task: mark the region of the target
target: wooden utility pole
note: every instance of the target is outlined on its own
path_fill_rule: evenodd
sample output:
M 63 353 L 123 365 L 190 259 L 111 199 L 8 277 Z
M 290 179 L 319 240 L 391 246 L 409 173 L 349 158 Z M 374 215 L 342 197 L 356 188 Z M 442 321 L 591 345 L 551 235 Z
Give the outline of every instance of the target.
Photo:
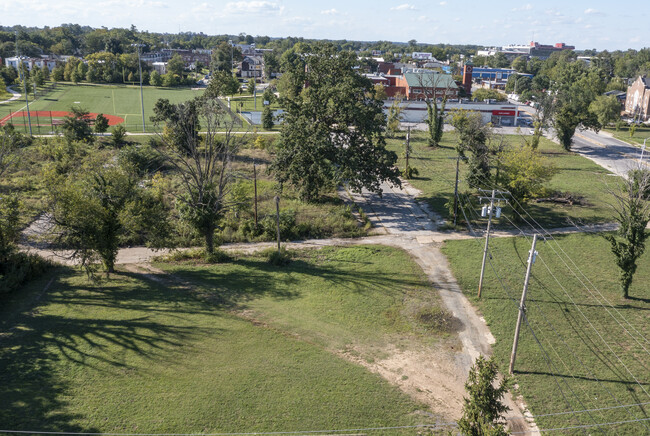
M 410 124 L 407 128 L 406 140 L 405 149 L 405 159 L 406 163 L 405 170 L 405 174 L 406 178 L 411 178 L 409 177 L 408 176 L 409 160 L 410 150 L 410 131 L 411 129 Z
M 497 192 L 500 194 L 507 193 L 507 191 L 499 191 L 493 189 L 491 192 L 491 198 L 489 196 L 490 204 L 488 211 L 488 221 L 486 233 L 486 237 L 483 255 L 479 282 L 478 289 L 478 298 L 481 298 L 482 287 L 484 276 L 485 267 L 488 251 L 490 231 L 491 229 L 491 223 L 494 210 L 494 202 L 497 198 L 496 197 Z M 503 198 L 499 198 L 498 201 L 508 201 Z M 480 197 L 480 199 L 489 199 L 486 197 Z M 479 191 L 486 192 L 490 191 L 481 190 Z
M 279 196 L 275 196 L 276 212 L 276 221 L 277 241 L 277 245 L 278 253 L 279 253 L 281 249 L 280 228 L 280 215 L 279 208 L 280 198 Z
M 458 225 L 457 224 L 458 206 L 458 194 L 459 172 L 459 168 L 460 154 L 457 155 L 456 164 L 455 186 L 454 193 L 454 226 Z
M 536 233 L 533 238 L 532 247 L 529 253 L 527 268 L 523 290 L 519 308 L 518 320 L 517 321 L 513 345 L 509 367 L 509 372 L 512 376 L 515 362 L 519 335 L 521 324 L 525 311 L 525 303 L 532 266 L 535 261 L 537 253 L 535 249 L 538 235 Z
M 254 217 L 255 227 L 257 230 L 258 224 L 258 209 L 257 188 L 256 164 L 254 159 L 253 163 L 254 187 Z

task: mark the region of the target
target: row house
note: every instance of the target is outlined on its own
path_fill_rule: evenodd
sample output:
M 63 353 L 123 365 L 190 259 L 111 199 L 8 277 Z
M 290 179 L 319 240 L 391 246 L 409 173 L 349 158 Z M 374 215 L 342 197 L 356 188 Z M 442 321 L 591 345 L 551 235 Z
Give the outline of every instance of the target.
M 43 55 L 36 58 L 22 56 L 20 57 L 12 57 L 6 58 L 4 63 L 6 67 L 12 67 L 17 70 L 20 63 L 23 63 L 30 73 L 34 67 L 42 68 L 47 67 L 50 72 L 59 64 L 65 63 L 70 56 Z

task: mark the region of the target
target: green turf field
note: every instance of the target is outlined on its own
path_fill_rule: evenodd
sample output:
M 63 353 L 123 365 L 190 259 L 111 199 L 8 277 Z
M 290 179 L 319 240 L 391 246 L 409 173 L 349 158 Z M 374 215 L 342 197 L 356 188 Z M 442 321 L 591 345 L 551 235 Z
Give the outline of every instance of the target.
M 68 111 L 72 105 L 79 106 L 92 113 L 101 113 L 119 116 L 125 120 L 124 124 L 128 131 L 138 132 L 142 130 L 142 117 L 140 97 L 140 90 L 138 86 L 85 84 L 58 83 L 38 90 L 36 101 L 30 94 L 29 106 L 31 111 Z M 203 90 L 192 90 L 188 88 L 157 88 L 148 86 L 143 88 L 143 98 L 147 131 L 153 131 L 153 127 L 149 121 L 149 117 L 153 115 L 153 106 L 160 97 L 168 99 L 173 103 L 179 103 L 190 99 L 202 94 Z M 25 110 L 25 99 L 12 102 L 0 104 L 0 120 L 6 117 L 12 112 Z M 37 120 L 32 116 L 33 134 L 46 134 L 52 131 L 49 117 L 41 117 Z M 24 130 L 26 122 L 21 117 L 12 119 L 15 126 Z
M 433 351 L 440 344 L 438 331 L 420 330 L 410 309 L 440 302 L 422 272 L 406 252 L 386 247 L 368 246 L 305 251 L 284 268 L 273 267 L 261 256 L 246 256 L 220 265 L 158 264 L 168 273 L 159 276 L 160 282 L 123 270 L 107 281 L 92 282 L 80 271 L 59 269 L 19 292 L 1 296 L 0 311 L 0 429 L 56 431 L 166 433 L 265 432 L 380 427 L 435 423 L 437 416 L 379 376 L 339 356 L 339 351 L 347 345 L 349 350 L 359 349 L 359 358 L 370 359 L 382 343 L 399 339 L 400 348 L 413 341 Z M 386 435 L 413 435 L 414 429 L 381 432 Z M 192 289 L 182 288 L 173 277 L 188 281 Z

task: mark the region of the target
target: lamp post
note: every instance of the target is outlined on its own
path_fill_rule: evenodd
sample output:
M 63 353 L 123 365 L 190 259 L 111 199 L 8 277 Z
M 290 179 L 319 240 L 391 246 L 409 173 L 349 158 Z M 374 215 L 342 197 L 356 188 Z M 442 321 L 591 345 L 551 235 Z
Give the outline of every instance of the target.
M 645 147 L 646 149 L 646 142 L 648 138 L 645 138 L 644 141 L 642 148 L 642 151 L 640 160 L 642 163 Z
M 233 47 L 233 42 L 234 41 L 230 40 L 228 41 L 231 47 L 231 76 L 233 72 L 234 56 Z
M 15 43 L 17 62 L 17 68 L 19 73 L 20 79 L 23 83 L 23 90 L 24 90 L 26 106 L 28 119 L 29 131 L 30 136 L 32 136 L 32 128 L 27 89 L 27 79 L 24 74 L 24 64 L 21 59 L 19 55 L 18 46 L 18 33 L 16 30 L 15 35 Z
M 143 132 L 147 131 L 146 130 L 145 121 L 144 109 L 143 96 L 142 71 L 142 69 L 140 53 L 140 47 L 144 47 L 144 44 L 130 44 L 135 47 L 136 47 L 138 58 L 139 75 L 140 81 L 141 106 L 142 118 L 142 124 Z

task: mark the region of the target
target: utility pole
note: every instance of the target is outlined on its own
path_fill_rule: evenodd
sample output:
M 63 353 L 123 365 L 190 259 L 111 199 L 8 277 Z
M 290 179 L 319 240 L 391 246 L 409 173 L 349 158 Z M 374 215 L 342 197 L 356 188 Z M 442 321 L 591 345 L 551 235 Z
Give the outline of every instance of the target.
M 253 165 L 254 185 L 254 213 L 255 227 L 257 230 L 258 222 L 258 217 L 257 196 L 257 176 L 256 165 L 255 161 L 253 161 Z
M 405 148 L 405 159 L 406 163 L 405 170 L 405 177 L 406 175 L 408 179 L 409 178 L 408 176 L 410 148 L 410 131 L 411 129 L 410 124 L 407 129 L 406 139 Z
M 503 198 L 496 198 L 497 192 L 499 195 L 507 193 L 509 192 L 505 191 L 499 191 L 493 189 L 491 193 L 491 197 L 479 197 L 481 200 L 486 199 L 490 199 L 490 205 L 488 209 L 488 221 L 486 233 L 486 237 L 483 255 L 479 282 L 478 289 L 478 298 L 481 299 L 481 294 L 484 275 L 485 267 L 488 251 L 490 231 L 491 229 L 491 223 L 494 210 L 494 204 L 495 200 L 504 201 L 508 201 Z M 479 191 L 484 192 L 490 192 L 490 191 L 480 189 Z
M 529 253 L 527 268 L 523 290 L 519 308 L 518 320 L 517 321 L 513 345 L 509 367 L 509 374 L 513 375 L 513 370 L 515 361 L 519 335 L 522 320 L 525 314 L 525 303 L 532 266 L 535 261 L 537 253 L 535 249 L 538 235 L 536 233 L 533 238 L 532 247 Z
M 15 35 L 15 42 L 17 62 L 18 70 L 20 75 L 20 79 L 23 83 L 23 88 L 25 96 L 26 106 L 28 118 L 29 132 L 30 136 L 32 136 L 32 129 L 30 112 L 29 107 L 28 96 L 26 84 L 27 80 L 24 76 L 23 71 L 24 65 L 19 55 L 18 46 L 18 33 L 16 30 Z
M 455 227 L 457 225 L 458 207 L 458 195 L 459 173 L 459 168 L 460 154 L 458 154 L 456 160 L 456 171 L 455 178 L 454 201 L 454 220 L 453 222 Z

